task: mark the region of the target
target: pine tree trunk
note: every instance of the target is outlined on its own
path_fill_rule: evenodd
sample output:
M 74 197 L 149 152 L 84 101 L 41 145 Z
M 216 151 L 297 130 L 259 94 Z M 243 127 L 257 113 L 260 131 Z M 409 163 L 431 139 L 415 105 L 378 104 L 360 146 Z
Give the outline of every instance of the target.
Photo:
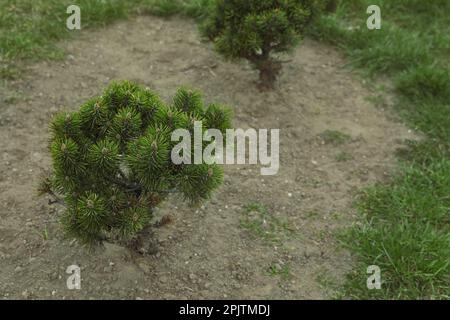
M 257 65 L 259 72 L 259 86 L 261 90 L 270 90 L 274 89 L 276 81 L 281 72 L 282 67 L 281 62 L 270 59 L 264 61 L 260 61 Z

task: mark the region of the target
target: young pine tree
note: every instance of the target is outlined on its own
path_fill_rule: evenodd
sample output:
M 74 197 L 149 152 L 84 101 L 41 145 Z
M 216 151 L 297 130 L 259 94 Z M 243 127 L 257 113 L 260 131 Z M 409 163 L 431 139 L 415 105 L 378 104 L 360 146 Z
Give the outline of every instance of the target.
M 229 59 L 247 59 L 260 73 L 260 86 L 264 89 L 273 88 L 275 82 L 282 69 L 282 62 L 276 58 L 276 54 L 290 51 L 299 43 L 306 27 L 311 22 L 315 15 L 324 10 L 328 0 L 215 0 L 215 7 L 212 11 L 209 18 L 202 27 L 203 34 L 214 42 L 217 51 Z
M 326 9 L 325 10 L 330 13 L 335 13 L 339 5 L 339 0 L 328 0 L 326 5 Z
M 43 180 L 40 187 L 41 194 L 50 194 L 56 202 L 64 204 L 66 208 L 61 220 L 64 228 L 70 236 L 76 237 L 86 244 L 92 244 L 108 238 L 113 239 L 130 240 L 150 224 L 153 208 L 166 198 L 168 193 L 179 192 L 187 201 L 196 202 L 209 198 L 212 192 L 221 184 L 223 175 L 221 168 L 216 165 L 200 164 L 201 165 L 173 164 L 171 160 L 171 150 L 177 142 L 171 142 L 171 134 L 174 129 L 182 128 L 192 130 L 194 121 L 202 121 L 205 128 L 215 128 L 224 130 L 230 127 L 231 116 L 229 110 L 216 104 L 204 108 L 201 95 L 197 92 L 179 88 L 170 106 L 163 103 L 156 94 L 128 81 L 111 84 L 102 96 L 89 100 L 76 112 L 61 113 L 55 116 L 50 125 L 51 133 L 50 149 L 53 162 L 53 173 Z

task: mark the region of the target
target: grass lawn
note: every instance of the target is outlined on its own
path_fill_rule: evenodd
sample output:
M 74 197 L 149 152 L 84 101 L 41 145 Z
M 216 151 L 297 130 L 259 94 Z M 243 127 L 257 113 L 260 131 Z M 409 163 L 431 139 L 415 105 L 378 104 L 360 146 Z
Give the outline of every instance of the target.
M 392 80 L 397 95 L 396 108 L 411 127 L 425 133 L 426 139 L 420 142 L 410 142 L 408 150 L 403 150 L 400 155 L 400 173 L 390 185 L 378 185 L 364 191 L 357 204 L 361 214 L 361 221 L 345 233 L 342 243 L 358 257 L 358 265 L 350 275 L 341 296 L 358 299 L 450 299 L 450 73 L 450 2 L 436 0 L 427 2 L 414 0 L 378 1 L 355 0 L 343 2 L 335 16 L 323 17 L 311 32 L 312 36 L 339 46 L 348 54 L 352 66 L 359 68 L 368 76 L 387 75 Z M 375 3 L 381 7 L 383 20 L 382 29 L 378 31 L 369 31 L 365 26 L 365 8 Z M 366 286 L 366 270 L 369 265 L 377 265 L 381 268 L 382 290 L 368 290 Z

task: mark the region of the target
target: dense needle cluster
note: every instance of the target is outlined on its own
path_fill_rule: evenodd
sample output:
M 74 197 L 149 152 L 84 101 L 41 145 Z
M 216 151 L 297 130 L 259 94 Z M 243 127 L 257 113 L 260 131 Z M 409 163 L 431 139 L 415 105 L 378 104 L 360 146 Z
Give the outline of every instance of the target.
M 78 112 L 59 113 L 51 122 L 51 135 L 50 148 L 53 161 L 53 172 L 41 182 L 40 193 L 51 195 L 55 201 L 64 204 L 66 208 L 61 221 L 68 234 L 90 244 L 112 237 L 123 239 L 130 239 L 150 224 L 153 208 L 173 192 L 179 193 L 187 200 L 194 203 L 208 198 L 211 194 L 222 182 L 223 172 L 219 166 L 212 164 L 189 165 L 185 164 L 174 165 L 171 160 L 171 151 L 176 142 L 170 141 L 173 130 L 181 128 L 192 131 L 194 121 L 202 121 L 205 129 L 214 128 L 224 130 L 230 128 L 231 114 L 227 108 L 214 104 L 204 107 L 200 92 L 183 89 L 179 89 L 170 105 L 165 104 L 156 94 L 133 83 L 126 81 L 111 84 L 101 97 L 93 98 L 82 105 Z

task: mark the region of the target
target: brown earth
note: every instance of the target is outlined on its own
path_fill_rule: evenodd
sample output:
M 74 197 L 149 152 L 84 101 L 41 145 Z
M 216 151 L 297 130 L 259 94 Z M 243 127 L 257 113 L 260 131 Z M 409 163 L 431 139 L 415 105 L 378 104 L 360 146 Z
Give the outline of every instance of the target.
M 11 87 L 22 95 L 6 105 L 3 98 L 0 114 L 0 298 L 102 299 L 115 298 L 132 299 L 235 298 L 282 299 L 327 298 L 330 290 L 324 283 L 340 282 L 353 263 L 349 253 L 338 248 L 335 232 L 357 220 L 352 204 L 359 189 L 390 178 L 395 160 L 393 155 L 403 139 L 414 138 L 414 134 L 393 119 L 383 107 L 376 106 L 366 98 L 375 95 L 362 80 L 344 68 L 346 61 L 334 48 L 309 40 L 293 53 L 292 62 L 286 65 L 276 91 L 262 93 L 255 87 L 256 74 L 246 63 L 236 64 L 222 61 L 207 43 L 201 43 L 195 23 L 178 18 L 168 20 L 152 17 L 139 17 L 132 21 L 122 22 L 101 30 L 84 32 L 75 40 L 61 44 L 69 54 L 64 62 L 42 62 L 31 66 L 23 79 Z M 74 110 L 90 97 L 98 94 L 114 79 L 129 79 L 150 87 L 168 101 L 179 86 L 185 85 L 200 89 L 208 102 L 222 102 L 235 110 L 234 126 L 238 128 L 280 128 L 280 172 L 274 176 L 260 176 L 259 166 L 226 166 L 224 184 L 213 199 L 200 208 L 189 208 L 179 198 L 165 204 L 158 212 L 159 217 L 169 213 L 174 219 L 173 223 L 155 230 L 155 253 L 143 257 L 117 245 L 109 244 L 90 252 L 71 239 L 65 239 L 57 218 L 63 207 L 49 207 L 47 199 L 36 197 L 35 191 L 41 170 L 51 167 L 47 149 L 48 123 L 52 114 L 59 110 Z M 66 268 L 73 263 L 81 266 L 82 290 L 69 291 L 66 286 Z M 327 130 L 336 130 L 351 136 L 339 145 L 322 134 Z M 264 219 L 244 207 L 255 202 L 266 206 L 267 214 Z M 244 226 L 249 221 L 261 224 L 261 228 Z

